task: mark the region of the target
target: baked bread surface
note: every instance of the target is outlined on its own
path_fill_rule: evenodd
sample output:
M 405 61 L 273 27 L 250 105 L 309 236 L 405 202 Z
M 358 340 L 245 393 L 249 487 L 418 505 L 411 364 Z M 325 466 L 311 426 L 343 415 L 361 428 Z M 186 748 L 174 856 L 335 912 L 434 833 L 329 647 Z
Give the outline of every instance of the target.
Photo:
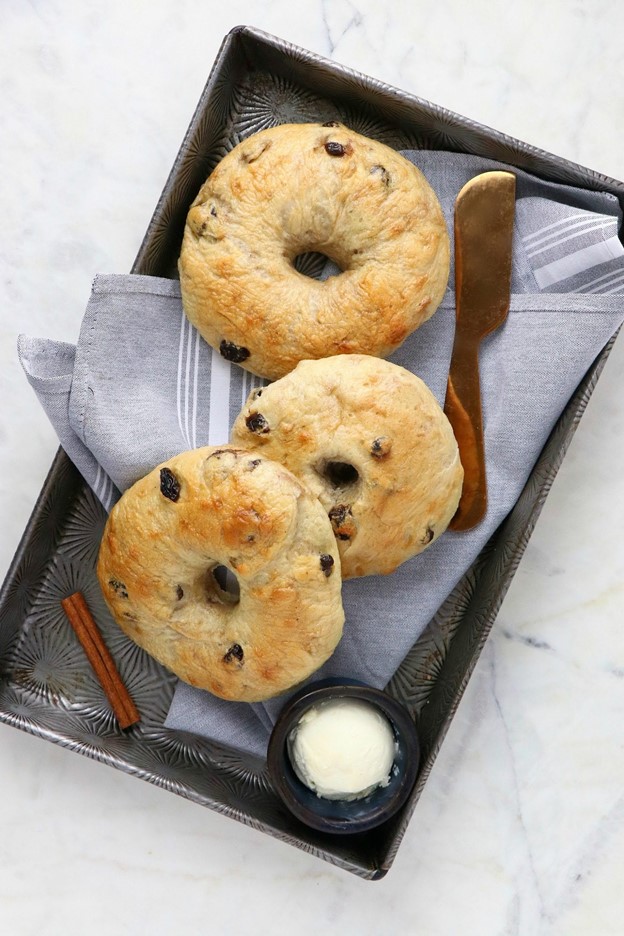
M 274 379 L 292 370 L 300 360 L 321 358 L 344 353 L 365 353 L 386 358 L 409 334 L 433 314 L 444 294 L 449 272 L 449 239 L 439 200 L 421 172 L 399 153 L 340 124 L 287 124 L 261 131 L 239 144 L 222 159 L 202 187 L 187 216 L 179 267 L 184 312 L 208 343 L 232 361 L 257 374 Z M 301 274 L 292 266 L 296 256 L 309 251 L 324 253 L 343 271 L 323 282 Z
M 340 551 L 343 578 L 392 572 L 407 559 L 423 551 L 443 533 L 457 509 L 464 473 L 452 428 L 436 399 L 421 378 L 390 362 L 363 355 L 342 355 L 321 360 L 301 362 L 290 374 L 264 388 L 253 390 L 232 429 L 231 441 L 280 462 L 301 479 L 320 500 L 330 518 Z
M 153 470 L 125 493 L 110 514 L 101 543 L 97 571 L 104 597 L 118 624 L 129 637 L 186 682 L 229 700 L 257 701 L 279 694 L 305 679 L 331 655 L 341 636 L 344 615 L 341 600 L 340 558 L 327 513 L 313 495 L 287 469 L 265 458 L 227 446 L 202 448 L 180 454 Z M 239 602 L 219 586 L 213 572 L 223 566 L 236 576 L 240 590 Z

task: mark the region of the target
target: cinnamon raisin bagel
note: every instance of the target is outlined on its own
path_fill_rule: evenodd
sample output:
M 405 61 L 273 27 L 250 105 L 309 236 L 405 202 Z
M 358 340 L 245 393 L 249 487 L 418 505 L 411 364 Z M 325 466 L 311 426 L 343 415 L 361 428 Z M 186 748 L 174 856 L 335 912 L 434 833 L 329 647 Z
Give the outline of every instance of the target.
M 340 551 L 343 578 L 388 573 L 435 541 L 453 518 L 461 493 L 463 474 L 458 448 L 451 426 L 433 394 L 419 377 L 392 363 L 365 355 L 343 355 L 321 360 L 301 362 L 290 374 L 262 389 L 253 390 L 232 429 L 231 442 L 255 449 L 257 453 L 281 462 L 308 486 L 322 503 L 332 523 Z
M 185 681 L 228 700 L 258 701 L 275 695 L 305 679 L 330 656 L 341 636 L 343 621 L 339 554 L 327 514 L 315 497 L 285 468 L 265 458 L 229 446 L 200 448 L 174 457 L 134 484 L 114 507 L 107 522 L 99 554 L 97 573 L 106 602 L 124 633 Z M 224 567 L 236 576 L 240 591 L 239 601 L 219 585 L 214 570 Z
M 420 171 L 401 154 L 340 124 L 288 124 L 261 131 L 241 143 L 223 158 L 203 185 L 188 214 L 179 263 L 181 294 L 186 315 L 208 343 L 230 360 L 255 373 L 275 380 L 288 372 L 302 359 L 316 359 L 344 353 L 363 353 L 385 357 L 436 310 L 445 290 L 449 271 L 449 240 L 439 200 Z M 342 272 L 322 282 L 298 273 L 293 264 L 298 255 L 311 251 L 323 253 L 337 264 Z

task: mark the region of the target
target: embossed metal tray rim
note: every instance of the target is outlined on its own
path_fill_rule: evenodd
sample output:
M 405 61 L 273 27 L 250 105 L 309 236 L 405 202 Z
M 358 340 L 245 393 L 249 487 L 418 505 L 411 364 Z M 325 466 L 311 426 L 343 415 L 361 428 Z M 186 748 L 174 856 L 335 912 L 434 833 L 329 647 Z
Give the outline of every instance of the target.
M 174 686 L 173 678 L 123 637 L 108 616 L 94 576 L 94 561 L 105 514 L 61 449 L 57 454 L 0 592 L 0 720 L 148 781 L 250 825 L 371 881 L 383 877 L 391 866 L 414 809 L 549 490 L 612 345 L 612 340 L 589 369 L 552 433 L 517 504 L 403 662 L 387 688 L 409 709 L 418 724 L 424 757 L 415 789 L 403 810 L 379 830 L 341 839 L 307 829 L 287 812 L 272 789 L 263 762 L 193 735 L 161 728 Z M 540 150 L 245 25 L 226 35 L 131 271 L 144 274 L 173 275 L 187 207 L 209 170 L 232 145 L 252 130 L 290 118 L 319 120 L 339 115 L 357 129 L 397 147 L 432 147 L 481 153 L 554 180 L 613 192 L 624 206 L 624 184 Z M 59 597 L 76 586 L 84 590 L 143 715 L 143 723 L 121 733 L 85 661 L 73 654 L 72 636 L 60 613 Z M 263 81 L 273 89 L 270 101 L 256 94 Z

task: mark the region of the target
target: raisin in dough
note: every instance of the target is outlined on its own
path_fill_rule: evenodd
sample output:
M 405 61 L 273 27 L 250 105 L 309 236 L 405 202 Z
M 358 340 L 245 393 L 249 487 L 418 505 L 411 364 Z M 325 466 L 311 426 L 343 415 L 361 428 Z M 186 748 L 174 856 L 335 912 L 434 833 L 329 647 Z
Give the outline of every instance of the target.
M 232 429 L 232 441 L 281 462 L 302 480 L 321 501 L 330 518 L 340 550 L 343 578 L 392 572 L 404 561 L 427 548 L 445 530 L 456 510 L 461 494 L 463 471 L 453 431 L 438 402 L 422 380 L 401 367 L 370 356 L 344 355 L 322 360 L 301 362 L 290 374 L 264 388 L 253 390 Z
M 199 192 L 188 214 L 179 263 L 182 302 L 187 316 L 208 343 L 228 359 L 257 374 L 273 379 L 288 373 L 301 359 L 316 359 L 344 353 L 365 353 L 386 358 L 409 334 L 433 314 L 444 294 L 449 272 L 449 239 L 439 201 L 421 172 L 402 155 L 337 123 L 285 125 L 264 130 L 237 145 L 217 166 Z M 329 256 L 343 272 L 322 282 L 295 271 L 294 258 L 310 250 Z
M 97 571 L 104 597 L 118 624 L 129 637 L 185 681 L 228 700 L 258 701 L 274 696 L 305 679 L 330 656 L 340 639 L 344 617 L 341 600 L 340 558 L 329 520 L 320 503 L 289 471 L 263 457 L 225 446 L 200 448 L 172 458 L 132 486 L 111 511 L 101 543 Z M 236 576 L 240 590 L 239 602 L 220 587 L 213 572 L 223 566 Z

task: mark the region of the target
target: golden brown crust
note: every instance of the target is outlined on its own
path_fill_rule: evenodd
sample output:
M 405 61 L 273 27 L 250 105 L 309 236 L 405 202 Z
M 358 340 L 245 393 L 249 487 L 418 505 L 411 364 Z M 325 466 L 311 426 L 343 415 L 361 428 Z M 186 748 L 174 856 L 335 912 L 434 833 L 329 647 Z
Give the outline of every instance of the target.
M 386 357 L 435 311 L 445 291 L 449 269 L 449 238 L 438 199 L 420 171 L 409 161 L 385 145 L 362 136 L 341 125 L 296 124 L 267 129 L 240 143 L 221 161 L 201 189 L 188 214 L 179 264 L 182 297 L 185 313 L 209 344 L 250 371 L 274 379 L 292 370 L 300 360 L 321 358 L 343 353 L 363 353 Z M 294 270 L 293 259 L 307 251 L 320 251 L 335 261 L 344 272 L 321 283 Z
M 291 373 L 267 387 L 252 392 L 232 429 L 232 442 L 249 447 L 285 465 L 311 489 L 329 513 L 340 550 L 343 578 L 393 572 L 402 562 L 425 549 L 446 529 L 457 507 L 464 477 L 457 446 L 450 424 L 432 393 L 418 377 L 390 362 L 363 355 L 344 355 L 322 360 L 301 362 Z
M 126 492 L 110 514 L 101 544 L 97 571 L 103 594 L 117 622 L 128 636 L 185 681 L 229 700 L 257 701 L 276 695 L 306 678 L 329 657 L 340 639 L 344 617 L 341 600 L 340 559 L 329 521 L 321 505 L 289 471 L 267 459 L 227 445 L 184 452 L 155 469 Z M 212 571 L 222 565 L 236 575 L 241 590 L 238 604 L 220 589 Z

